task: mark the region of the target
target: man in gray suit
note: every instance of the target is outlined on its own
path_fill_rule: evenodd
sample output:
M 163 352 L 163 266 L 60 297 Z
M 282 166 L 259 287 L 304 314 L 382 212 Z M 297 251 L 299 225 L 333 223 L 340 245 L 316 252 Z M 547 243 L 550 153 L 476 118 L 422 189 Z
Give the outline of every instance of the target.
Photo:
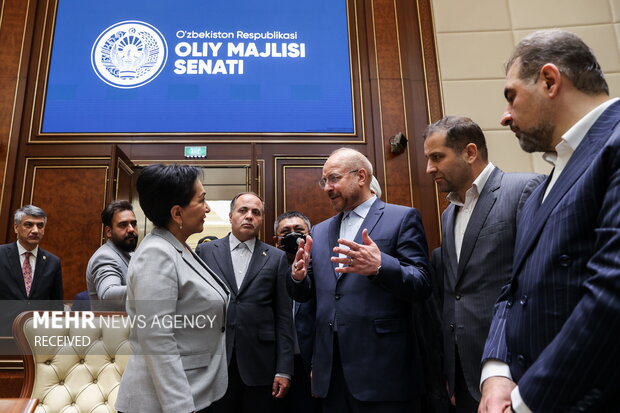
M 225 396 L 213 405 L 214 412 L 268 412 L 274 410 L 274 398 L 283 398 L 288 391 L 293 370 L 294 343 L 293 338 L 292 302 L 286 291 L 286 278 L 291 275 L 285 252 L 256 239 L 263 222 L 264 208 L 262 200 L 255 193 L 241 193 L 232 198 L 230 211 L 231 233 L 226 237 L 199 245 L 196 252 L 212 269 L 220 275 L 231 291 L 231 299 L 227 315 L 226 335 L 229 383 Z
M 440 191 L 447 192 L 450 204 L 442 215 L 442 241 L 439 273 L 443 275 L 443 318 L 444 368 L 448 383 L 448 389 L 457 413 L 476 413 L 480 397 L 479 385 L 481 370 L 481 358 L 486 337 L 490 326 L 494 304 L 498 297 L 502 286 L 507 283 L 511 274 L 516 227 L 520 209 L 529 195 L 542 180 L 544 176 L 528 173 L 505 173 L 489 162 L 485 138 L 479 126 L 468 117 L 448 116 L 428 126 L 424 136 L 424 152 L 427 159 L 427 173 L 432 176 Z
M 101 217 L 107 242 L 100 247 L 89 260 L 86 272 L 86 279 L 92 310 L 97 311 L 125 311 L 125 303 L 127 291 L 126 282 L 126 275 L 131 255 L 137 246 L 138 234 L 137 221 L 131 203 L 125 200 L 118 200 L 110 203 L 101 213 Z

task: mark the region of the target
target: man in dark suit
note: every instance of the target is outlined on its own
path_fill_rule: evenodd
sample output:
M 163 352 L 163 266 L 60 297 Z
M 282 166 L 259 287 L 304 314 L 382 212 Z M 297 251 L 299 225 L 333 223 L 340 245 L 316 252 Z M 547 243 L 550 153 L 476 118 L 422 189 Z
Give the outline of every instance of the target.
M 384 203 L 370 193 L 372 166 L 365 156 L 353 149 L 342 148 L 331 154 L 323 167 L 323 177 L 319 183 L 339 214 L 315 226 L 306 241 L 301 243 L 293 267 L 292 278 L 288 279 L 289 292 L 296 301 L 304 301 L 316 297 L 316 337 L 312 365 L 312 385 L 314 393 L 323 399 L 323 411 L 328 412 L 412 412 L 419 399 L 418 389 L 414 379 L 418 370 L 414 357 L 411 304 L 415 300 L 425 300 L 431 292 L 427 244 L 419 213 L 412 208 Z
M 304 303 L 293 301 L 293 317 L 295 328 L 295 343 L 294 374 L 289 393 L 284 399 L 284 403 L 281 410 L 296 413 L 308 413 L 320 411 L 320 400 L 311 396 L 310 376 L 311 372 L 311 362 L 315 336 L 315 316 L 316 304 L 314 299 Z M 302 213 L 298 211 L 286 211 L 278 216 L 274 223 L 274 239 L 275 245 L 286 253 L 288 264 L 292 264 L 297 251 L 299 241 L 309 234 L 311 227 L 309 219 Z
M 441 275 L 443 273 L 443 321 L 444 365 L 450 396 L 454 398 L 457 413 L 476 413 L 480 398 L 479 388 L 481 367 L 480 362 L 495 303 L 503 285 L 507 283 L 511 274 L 517 220 L 521 207 L 534 188 L 541 183 L 543 176 L 529 173 L 506 173 L 489 162 L 485 137 L 480 127 L 468 117 L 448 116 L 428 126 L 424 134 L 424 152 L 427 159 L 427 173 L 431 175 L 441 192 L 447 192 L 450 204 L 442 215 Z
M 255 193 L 240 193 L 232 199 L 230 212 L 231 232 L 227 237 L 198 245 L 197 253 L 227 284 L 231 292 L 231 299 L 227 314 L 226 338 L 229 369 L 229 381 L 226 395 L 212 406 L 215 412 L 268 412 L 274 409 L 274 398 L 283 398 L 287 393 L 293 371 L 293 356 L 294 352 L 292 310 L 292 302 L 286 291 L 286 280 L 291 272 L 284 252 L 257 239 L 263 221 L 264 209 L 262 200 Z
M 61 267 L 59 258 L 38 246 L 44 235 L 47 220 L 47 216 L 42 209 L 32 205 L 27 205 L 14 212 L 14 229 L 17 236 L 17 242 L 0 245 L 0 298 L 2 305 L 0 312 L 0 335 L 11 335 L 11 325 L 14 318 L 22 311 L 37 310 L 63 310 L 63 292 Z
M 591 50 L 574 34 L 559 30 L 544 30 L 529 35 L 518 44 L 508 64 L 504 90 L 508 105 L 501 124 L 511 127 L 524 150 L 546 152 L 545 157 L 556 166 L 549 178 L 534 191 L 523 207 L 518 225 L 512 280 L 503 290 L 497 305 L 483 356 L 481 412 L 596 412 L 619 412 L 620 367 L 620 259 L 620 101 L 609 98 L 608 87 L 598 63 Z

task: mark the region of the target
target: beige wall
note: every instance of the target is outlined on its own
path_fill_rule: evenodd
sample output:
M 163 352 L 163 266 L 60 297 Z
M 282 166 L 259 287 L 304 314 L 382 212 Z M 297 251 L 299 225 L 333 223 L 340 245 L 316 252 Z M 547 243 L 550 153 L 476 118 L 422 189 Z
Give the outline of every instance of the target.
M 525 36 L 535 30 L 545 28 L 561 28 L 575 32 L 593 49 L 607 77 L 611 96 L 620 96 L 620 0 L 432 0 L 433 7 L 445 114 L 457 114 L 469 116 L 481 125 L 487 137 L 491 161 L 506 171 L 534 171 L 545 173 L 550 171 L 549 165 L 540 158 L 540 154 L 528 155 L 521 150 L 514 135 L 498 123 L 505 106 L 503 91 L 504 64 L 515 44 Z

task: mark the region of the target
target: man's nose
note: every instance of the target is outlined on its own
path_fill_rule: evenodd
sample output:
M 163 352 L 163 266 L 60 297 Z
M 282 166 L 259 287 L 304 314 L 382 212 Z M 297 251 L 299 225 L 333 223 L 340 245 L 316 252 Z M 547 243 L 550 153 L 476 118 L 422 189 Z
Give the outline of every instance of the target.
M 426 173 L 428 174 L 432 174 L 432 173 L 436 172 L 436 168 L 433 163 L 429 160 L 430 161 L 427 161 Z
M 500 122 L 502 126 L 509 126 L 511 125 L 513 120 L 510 112 L 506 111 L 501 117 L 501 118 Z

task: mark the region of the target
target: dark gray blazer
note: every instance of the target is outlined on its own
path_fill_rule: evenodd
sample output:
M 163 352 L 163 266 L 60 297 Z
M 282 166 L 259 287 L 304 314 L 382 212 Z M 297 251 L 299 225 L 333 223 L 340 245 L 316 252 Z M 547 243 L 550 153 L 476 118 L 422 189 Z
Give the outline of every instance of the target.
M 214 271 L 220 275 L 231 291 L 231 300 L 228 310 L 226 334 L 227 352 L 229 363 L 234 349 L 240 375 L 244 383 L 249 386 L 272 385 L 276 373 L 293 375 L 294 340 L 293 335 L 292 302 L 286 291 L 286 278 L 290 277 L 290 269 L 284 252 L 257 239 L 252 257 L 245 277 L 241 286 L 237 288 L 230 251 L 229 236 L 198 245 L 196 252 Z
M 481 357 L 493 314 L 493 308 L 503 285 L 507 283 L 511 275 L 517 222 L 521 208 L 531 193 L 543 180 L 545 176 L 528 173 L 505 173 L 496 167 L 491 173 L 479 197 L 465 232 L 461 249 L 460 259 L 457 263 L 454 239 L 454 227 L 457 210 L 453 203 L 442 213 L 442 236 L 441 259 L 443 267 L 443 329 L 445 359 L 444 366 L 450 391 L 454 391 L 456 347 L 457 347 L 468 388 L 471 395 L 478 400 L 480 399 L 479 383 L 481 371 Z

